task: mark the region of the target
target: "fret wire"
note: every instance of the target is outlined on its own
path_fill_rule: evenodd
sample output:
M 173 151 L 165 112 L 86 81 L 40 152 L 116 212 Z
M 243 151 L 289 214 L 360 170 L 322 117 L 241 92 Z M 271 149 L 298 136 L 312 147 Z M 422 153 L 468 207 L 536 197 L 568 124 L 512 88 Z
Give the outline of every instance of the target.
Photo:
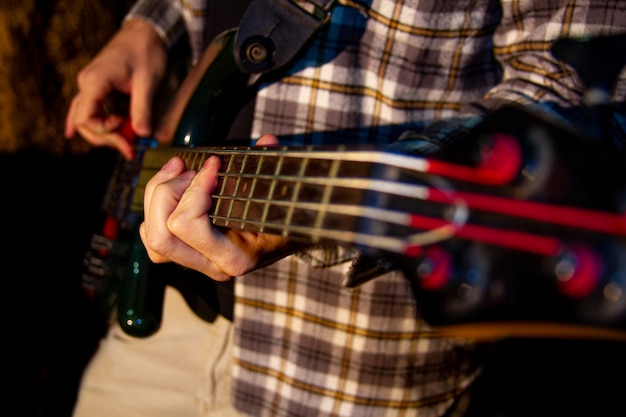
M 174 153 L 174 155 L 178 156 L 184 160 L 187 165 L 190 159 L 193 155 L 192 154 L 188 154 L 182 149 L 177 149 Z
M 252 155 L 272 157 L 277 154 L 302 155 L 304 159 L 308 161 L 310 155 L 315 155 L 315 159 L 322 158 L 322 155 L 328 155 L 332 158 L 338 156 L 331 152 L 321 152 L 308 148 L 306 152 L 300 151 L 293 151 L 253 150 L 243 148 L 208 148 L 204 149 L 200 148 L 172 148 L 164 149 L 160 148 L 148 149 L 141 171 L 146 182 L 152 176 L 151 172 L 156 172 L 170 158 L 176 155 L 187 159 L 191 154 L 201 155 L 202 161 L 213 155 L 221 156 L 224 161 L 228 161 L 226 169 L 228 171 L 233 162 L 233 158 L 242 153 L 248 153 Z M 349 178 L 345 179 L 333 179 L 336 185 L 357 189 L 366 189 L 420 199 L 427 199 L 429 192 L 426 186 L 407 183 L 399 183 L 391 184 L 387 182 L 375 179 Z M 303 182 L 300 184 L 325 185 L 331 180 L 319 177 L 309 177 L 305 178 L 289 176 L 283 176 L 281 180 L 286 181 Z M 138 211 L 142 210 L 142 196 L 145 183 L 140 183 L 135 191 L 133 201 L 133 210 Z M 231 174 L 235 175 L 241 175 L 247 178 L 253 178 L 255 183 L 260 180 L 275 180 L 272 175 L 258 175 L 258 171 L 253 174 Z M 215 212 L 219 211 L 221 204 L 220 196 L 218 195 L 215 202 Z M 370 159 L 374 160 L 379 151 L 364 151 L 367 155 L 373 155 Z M 224 181 L 221 188 L 225 190 L 226 182 Z M 219 172 L 219 176 L 224 176 L 224 172 Z M 410 159 L 414 157 L 405 157 Z
M 298 209 L 305 210 L 315 211 L 334 214 L 340 214 L 344 215 L 378 220 L 383 219 L 388 223 L 404 226 L 409 226 L 410 224 L 412 213 L 401 212 L 388 209 L 350 204 L 342 204 L 330 203 L 326 204 L 320 203 L 306 203 L 302 202 L 298 204 Z M 273 201 L 274 206 L 292 207 L 291 201 Z M 460 218 L 452 221 L 448 220 L 451 223 L 463 224 L 466 218 L 461 214 Z M 219 216 L 215 215 L 215 217 L 228 218 L 233 221 L 246 220 L 250 219 L 237 218 L 230 216 Z M 257 199 L 248 199 L 252 203 L 261 203 L 268 202 L 264 199 L 259 198 Z M 461 205 L 453 206 L 461 211 L 465 208 Z M 443 213 L 442 218 L 446 215 L 448 213 Z M 251 223 L 256 222 L 251 219 Z
M 280 174 L 284 160 L 284 156 L 280 156 L 277 161 L 275 170 L 273 178 L 271 182 L 268 194 L 267 202 L 265 204 L 262 215 L 261 220 L 264 223 L 267 219 L 267 218 L 271 204 L 272 199 L 274 194 L 277 182 L 276 177 Z M 261 226 L 259 231 L 263 232 L 263 227 Z M 259 158 L 264 159 L 264 155 Z
M 333 161 L 339 160 L 369 163 L 381 163 L 387 166 L 393 166 L 415 172 L 426 172 L 430 161 L 424 157 L 387 152 L 377 148 L 369 149 L 365 148 L 357 149 L 339 145 L 331 150 L 320 150 L 314 146 L 300 147 L 280 147 L 276 149 L 272 148 L 258 147 L 202 147 L 177 150 L 181 153 L 200 153 L 221 156 L 239 155 L 243 153 L 255 156 L 305 158 Z M 150 153 L 171 152 L 171 149 L 150 149 Z
M 321 206 L 325 208 L 329 205 L 330 197 L 333 188 L 332 184 L 328 183 L 324 186 L 324 191 L 322 195 L 321 202 Z M 331 165 L 328 176 L 332 180 L 337 178 L 337 174 L 341 161 L 337 160 L 334 160 Z M 315 223 L 315 228 L 321 230 L 326 211 L 325 209 L 318 211 Z
M 195 169 L 193 165 L 193 159 L 194 155 L 192 154 L 187 157 L 182 156 L 185 161 L 188 169 Z
M 232 194 L 234 196 L 238 195 L 239 188 L 242 180 L 242 176 L 236 176 L 236 181 Z M 240 174 L 244 172 L 245 172 L 245 168 L 247 165 L 247 163 L 249 155 L 245 154 L 243 158 L 239 172 Z M 234 199 L 229 202 L 231 203 L 230 204 L 228 210 L 228 216 L 231 217 L 234 209 L 234 205 L 235 201 Z
M 187 161 L 193 154 L 189 154 L 189 157 L 185 157 L 188 153 L 186 149 L 179 149 L 177 148 L 175 152 L 175 155 L 179 156 Z
M 218 195 L 213 197 L 216 201 L 214 211 L 215 213 L 219 212 L 223 199 L 219 196 L 225 195 L 228 179 L 225 175 L 222 182 L 221 190 Z M 231 155 L 228 159 L 228 163 L 225 172 L 227 173 L 231 171 L 236 155 Z M 226 220 L 226 225 L 230 224 Z
M 302 180 L 297 180 L 294 185 L 291 200 L 291 204 L 289 205 L 287 213 L 285 217 L 285 226 L 283 232 L 283 236 L 285 237 L 289 235 L 289 227 L 291 224 L 297 201 L 302 184 Z M 304 177 L 309 160 L 308 158 L 303 158 L 297 177 L 300 179 Z
M 254 176 L 250 185 L 250 189 L 248 195 L 248 200 L 245 205 L 243 212 L 242 219 L 243 220 L 247 219 L 250 207 L 252 201 L 252 197 L 256 188 L 260 171 L 264 161 L 264 157 L 259 157 L 257 165 Z M 243 221 L 240 228 L 244 228 L 245 223 Z
M 193 154 L 188 158 L 186 160 L 187 169 L 191 169 L 196 170 L 195 163 L 195 161 L 197 154 Z
M 204 149 L 198 148 L 188 150 L 191 152 L 208 152 L 220 155 L 234 155 L 245 153 L 252 155 L 271 157 L 283 157 L 287 156 L 295 158 L 323 159 L 330 161 L 348 161 L 378 163 L 382 163 L 388 166 L 395 166 L 399 168 L 405 168 L 412 171 L 419 171 L 423 172 L 428 168 L 429 162 L 427 158 L 413 155 L 400 154 L 391 152 L 387 152 L 378 148 L 370 149 L 365 148 L 357 149 L 339 145 L 331 150 L 320 150 L 313 146 L 309 146 L 300 148 L 296 147 L 264 148 L 237 147 L 229 148 L 208 148 Z
M 191 153 L 188 157 L 186 154 L 182 154 L 181 156 L 185 162 L 188 169 L 194 169 L 192 160 L 194 155 L 192 154 Z
M 244 154 L 254 155 L 262 157 L 268 156 L 283 155 L 295 156 L 302 155 L 303 160 L 309 160 L 313 159 L 324 158 L 318 155 L 328 155 L 327 160 L 336 160 L 336 155 L 332 152 L 324 152 L 316 151 L 308 152 L 294 151 L 248 150 L 248 148 L 234 149 L 230 150 L 221 148 L 212 148 L 205 150 L 198 148 L 192 148 L 190 149 L 165 149 L 152 149 L 147 151 L 151 154 L 157 155 L 159 154 L 163 155 L 164 161 L 172 156 L 176 155 L 185 159 L 186 155 L 192 154 L 197 155 L 201 155 L 206 158 L 213 155 L 221 156 L 227 158 L 231 161 L 233 156 Z M 377 190 L 388 191 L 390 187 L 387 183 L 372 179 L 365 180 L 356 178 L 338 179 L 333 179 L 318 177 L 309 177 L 304 180 L 304 184 L 324 185 L 332 181 L 340 185 L 362 189 L 372 186 Z M 393 187 L 401 190 L 393 194 L 402 195 L 407 195 L 406 193 L 415 193 L 415 197 L 420 198 L 424 198 L 424 193 L 425 187 L 411 184 L 398 184 Z M 269 175 L 244 174 L 230 173 L 231 176 L 241 175 L 247 178 L 254 178 L 255 176 L 259 179 L 272 180 L 276 177 Z M 280 178 L 285 181 L 303 181 L 300 177 L 289 176 L 285 175 Z M 376 151 L 362 151 L 368 154 L 376 154 Z M 219 171 L 218 176 L 225 176 L 225 171 Z M 313 158 L 310 158 L 305 155 L 317 155 Z M 359 160 L 367 162 L 366 158 L 359 158 Z M 404 158 L 415 159 L 412 156 Z M 144 166 L 143 171 L 149 168 Z M 377 158 L 369 158 L 373 160 Z M 225 170 L 228 172 L 229 168 Z
M 199 163 L 199 159 L 203 155 L 198 153 L 194 156 L 192 165 L 193 167 L 192 169 L 196 170 L 196 171 L 200 169 L 201 165 L 201 163 Z
M 420 246 L 434 243 L 448 239 L 454 234 L 455 227 L 449 223 L 444 226 L 423 232 L 413 234 L 402 238 L 396 237 L 365 234 L 352 231 L 339 231 L 332 229 L 323 229 L 316 226 L 312 227 L 292 225 L 291 230 L 295 232 L 301 233 L 311 238 L 314 243 L 320 242 L 320 236 L 336 242 L 339 241 L 371 247 L 404 254 L 408 246 Z M 264 227 L 273 226 L 277 228 L 281 228 L 281 224 L 268 223 L 264 221 L 248 221 L 248 224 L 258 226 L 260 231 Z M 215 220 L 228 220 L 224 217 L 220 216 L 210 215 Z
M 201 167 L 211 155 L 203 153 L 202 155 L 201 153 L 200 166 Z
M 336 187 L 342 187 L 367 190 L 421 199 L 426 199 L 428 196 L 428 186 L 420 185 L 405 183 L 397 183 L 385 180 L 365 178 L 335 178 L 335 179 L 323 177 L 305 177 L 286 175 L 278 177 L 271 175 L 244 174 L 244 178 L 272 181 L 278 179 L 282 181 L 289 181 L 309 185 L 327 185 L 332 183 Z M 226 174 L 221 172 L 217 174 L 222 176 Z

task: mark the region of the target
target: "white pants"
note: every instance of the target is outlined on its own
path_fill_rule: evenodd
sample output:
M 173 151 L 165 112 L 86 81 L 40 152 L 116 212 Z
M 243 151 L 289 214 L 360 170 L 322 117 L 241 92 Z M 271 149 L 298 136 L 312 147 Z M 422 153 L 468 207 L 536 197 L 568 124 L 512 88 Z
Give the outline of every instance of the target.
M 189 416 L 234 417 L 239 415 L 231 405 L 232 337 L 232 323 L 220 316 L 212 323 L 202 320 L 193 313 L 177 290 L 167 287 L 165 297 L 162 326 L 156 334 L 146 338 L 136 338 L 126 335 L 117 324 L 113 324 L 84 373 L 73 417 L 118 417 Z

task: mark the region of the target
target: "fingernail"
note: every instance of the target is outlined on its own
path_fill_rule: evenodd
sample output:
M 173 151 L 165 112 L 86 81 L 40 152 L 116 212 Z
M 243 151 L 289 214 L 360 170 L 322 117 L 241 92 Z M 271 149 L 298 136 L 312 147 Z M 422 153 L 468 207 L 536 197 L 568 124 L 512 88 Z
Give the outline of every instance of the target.
M 162 170 L 170 172 L 175 170 L 176 168 L 176 163 L 175 158 L 171 158 L 164 166 L 163 164 Z
M 209 160 L 210 162 L 211 157 L 210 157 L 205 160 L 200 168 L 200 171 L 202 171 L 206 169 L 210 164 Z
M 200 169 L 200 171 L 207 169 L 209 166 L 219 162 L 219 158 L 217 156 L 213 155 L 211 156 L 205 160 Z

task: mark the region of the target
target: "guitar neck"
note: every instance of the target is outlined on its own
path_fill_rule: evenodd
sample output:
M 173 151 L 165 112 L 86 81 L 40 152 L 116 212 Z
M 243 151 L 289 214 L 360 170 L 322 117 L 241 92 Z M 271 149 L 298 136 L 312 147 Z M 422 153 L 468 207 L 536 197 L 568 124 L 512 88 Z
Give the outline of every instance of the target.
M 451 184 L 462 174 L 466 184 L 481 180 L 484 174 L 476 175 L 483 167 L 461 167 L 450 164 L 441 168 L 442 161 L 389 152 L 376 148 L 338 146 L 330 148 L 310 147 L 240 147 L 154 148 L 145 151 L 134 190 L 131 211 L 142 212 L 143 192 L 149 179 L 173 156 L 180 156 L 190 169 L 198 170 L 210 155 L 221 157 L 222 163 L 210 218 L 215 226 L 275 234 L 308 243 L 337 242 L 394 253 L 412 258 L 421 255 L 423 246 L 455 237 L 550 257 L 561 251 L 567 240 L 590 234 L 612 236 L 626 236 L 626 224 L 621 214 L 602 211 L 515 199 L 506 196 L 506 187 L 482 186 L 489 194 L 454 188 Z M 453 173 L 451 178 L 432 171 L 437 168 Z
M 424 185 L 414 180 L 421 175 L 420 158 L 387 152 L 372 148 L 334 147 L 330 149 L 306 147 L 224 147 L 220 148 L 182 148 L 150 149 L 145 153 L 133 200 L 133 209 L 139 211 L 143 205 L 143 191 L 147 182 L 162 165 L 173 156 L 179 156 L 186 162 L 188 169 L 198 170 L 209 156 L 215 155 L 223 159 L 210 217 L 215 226 L 282 235 L 290 239 L 314 244 L 326 241 L 341 242 L 407 255 L 413 253 L 418 247 L 451 236 L 451 222 L 445 218 L 452 202 L 428 203 L 424 201 L 425 191 Z M 426 231 L 414 228 L 416 213 L 428 214 L 431 223 Z M 411 176 L 411 181 L 401 181 Z

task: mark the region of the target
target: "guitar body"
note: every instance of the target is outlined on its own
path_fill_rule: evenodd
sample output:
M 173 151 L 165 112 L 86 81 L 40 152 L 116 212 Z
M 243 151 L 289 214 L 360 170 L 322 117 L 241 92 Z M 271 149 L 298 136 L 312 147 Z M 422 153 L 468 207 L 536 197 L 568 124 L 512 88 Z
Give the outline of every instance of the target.
M 117 306 L 118 320 L 127 333 L 141 337 L 152 335 L 159 327 L 165 282 L 148 259 L 137 234 L 143 208 L 143 191 L 148 180 L 175 154 L 186 160 L 189 169 L 198 169 L 211 154 L 222 158 L 222 167 L 210 217 L 215 226 L 276 234 L 310 245 L 329 243 L 357 246 L 370 256 L 393 259 L 412 285 L 423 318 L 446 334 L 490 340 L 509 336 L 587 337 L 626 341 L 626 223 L 623 212 L 626 180 L 626 153 L 607 142 L 598 142 L 520 108 L 508 108 L 492 114 L 469 138 L 437 155 L 426 158 L 367 147 L 235 147 L 224 142 L 232 117 L 250 96 L 249 78 L 238 70 L 232 51 L 233 32 L 228 32 L 206 62 L 206 69 L 193 75 L 174 100 L 176 128 L 172 147 L 160 147 L 147 140 L 139 140 L 135 161 L 121 163 L 114 175 L 106 209 L 116 232 L 103 232 L 97 240 L 109 249 L 91 250 L 102 254 L 99 282 L 115 284 L 99 285 L 108 309 Z

